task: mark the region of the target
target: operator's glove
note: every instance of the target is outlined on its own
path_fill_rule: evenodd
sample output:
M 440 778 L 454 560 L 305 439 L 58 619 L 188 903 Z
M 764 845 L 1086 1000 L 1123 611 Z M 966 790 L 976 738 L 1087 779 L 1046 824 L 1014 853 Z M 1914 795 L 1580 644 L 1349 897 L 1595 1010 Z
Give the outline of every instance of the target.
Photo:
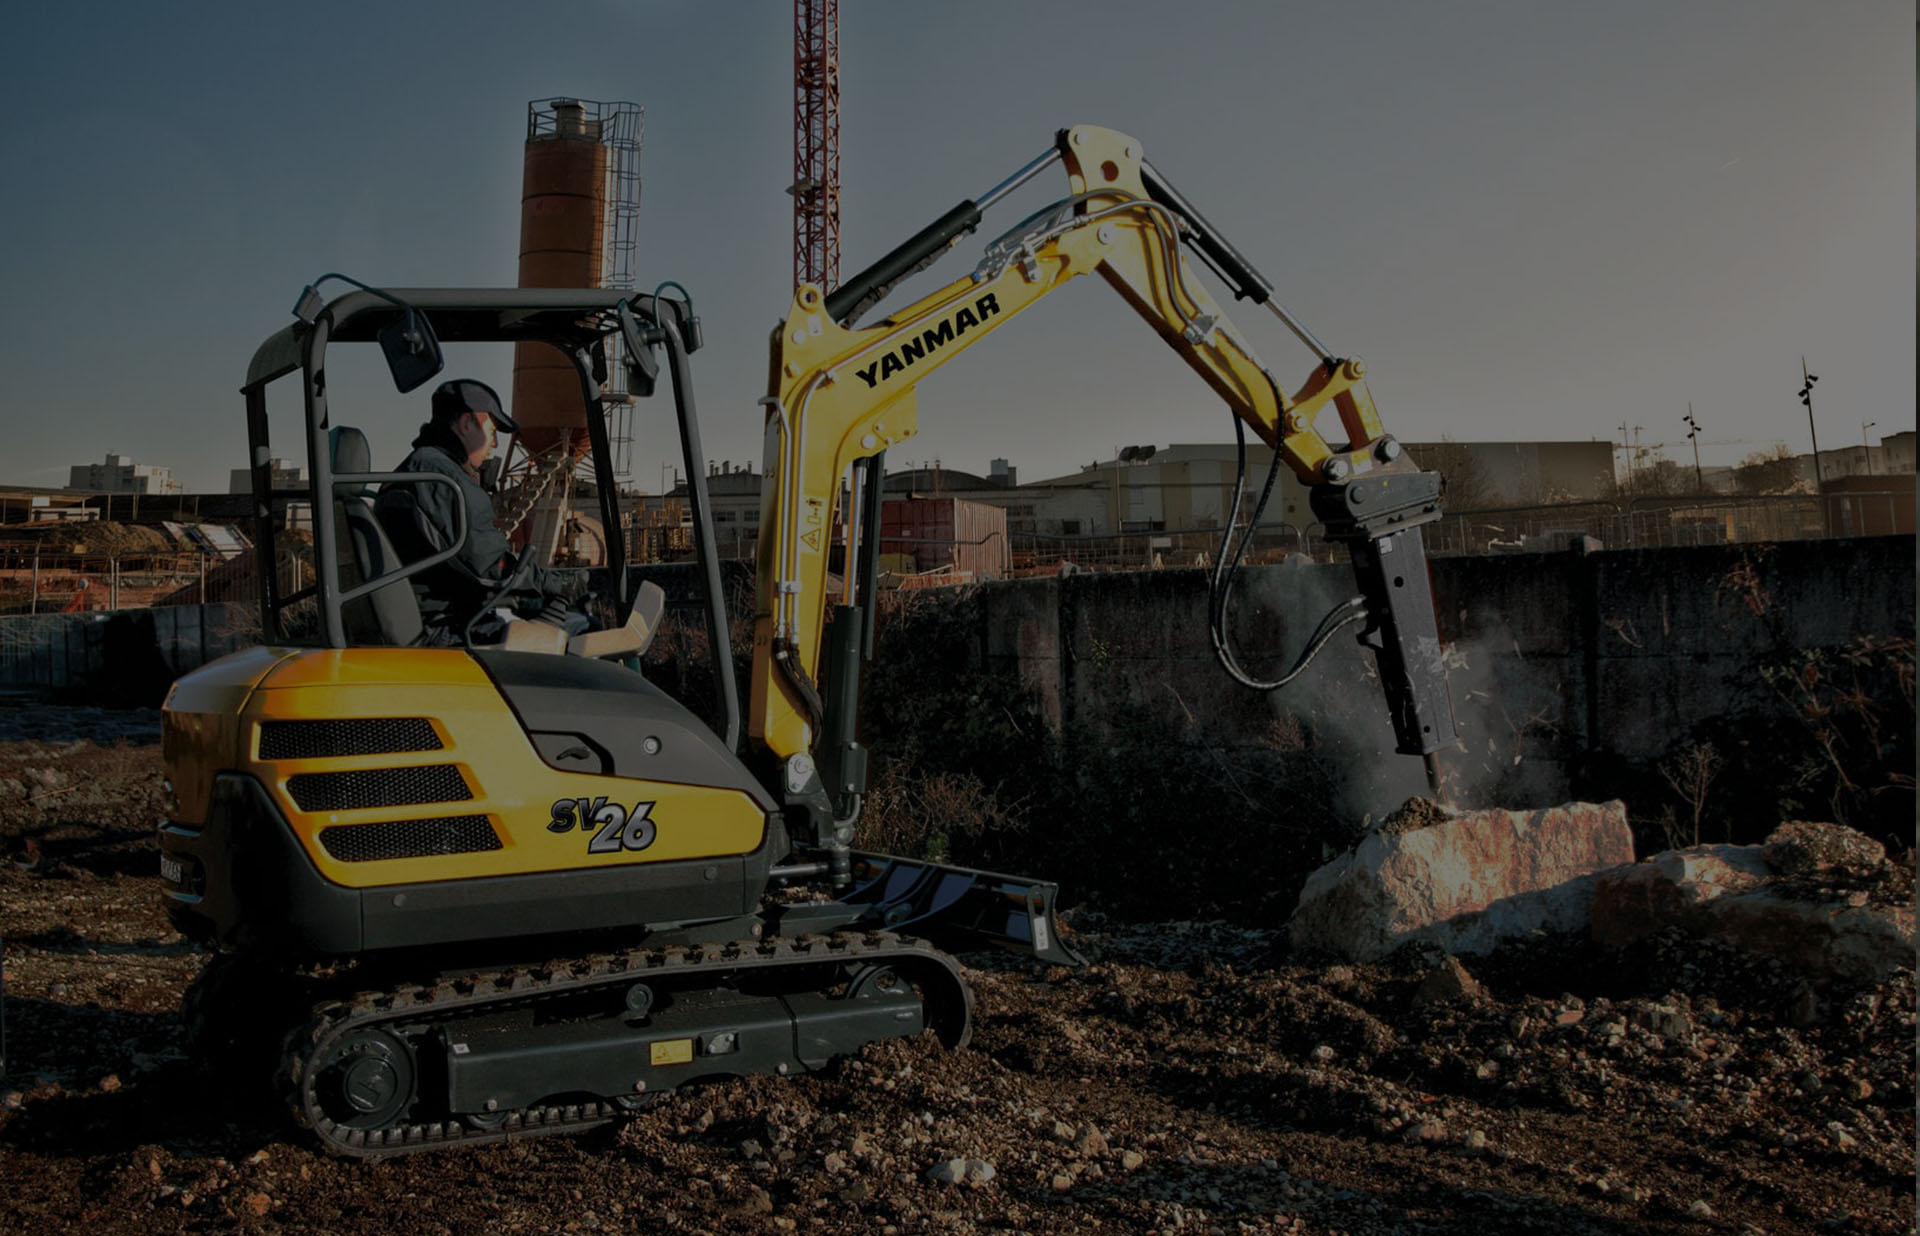
M 576 569 L 557 569 L 551 572 L 551 582 L 548 591 L 548 595 L 575 607 L 588 596 L 590 588 L 589 571 Z
M 545 567 L 528 567 L 516 590 L 519 594 L 544 602 L 556 600 L 565 604 L 577 603 L 586 593 L 586 571 L 578 569 Z

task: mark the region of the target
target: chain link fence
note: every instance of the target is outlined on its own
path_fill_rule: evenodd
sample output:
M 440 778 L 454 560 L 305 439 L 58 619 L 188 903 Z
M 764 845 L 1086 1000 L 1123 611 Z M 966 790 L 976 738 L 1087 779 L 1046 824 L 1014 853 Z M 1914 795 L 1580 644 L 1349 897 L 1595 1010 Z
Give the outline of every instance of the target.
M 1577 538 L 1614 550 L 1883 535 L 1912 535 L 1915 530 L 1915 494 L 1895 492 L 1695 498 L 1651 497 L 1451 512 L 1423 529 L 1429 555 L 1447 556 L 1566 550 Z M 1081 569 L 1110 570 L 1212 565 L 1222 549 L 1219 528 L 1187 529 L 1072 536 L 1012 532 L 1014 574 L 1053 573 L 1065 562 Z M 1344 560 L 1344 547 L 1327 539 L 1322 525 L 1263 522 L 1250 540 L 1243 561 L 1272 562 L 1295 553 L 1323 560 Z
M 233 556 L 209 551 L 109 553 L 81 553 L 0 544 L 0 615 L 47 615 L 219 603 L 256 604 L 258 595 L 256 557 L 251 550 Z M 288 593 L 312 582 L 311 548 L 303 543 L 278 550 L 281 589 Z
M 1450 513 L 1425 532 L 1430 555 L 1563 550 L 1581 536 L 1610 549 L 1637 549 L 1880 535 L 1912 535 L 1915 530 L 1915 495 L 1911 491 L 1739 497 L 1638 497 L 1619 500 Z

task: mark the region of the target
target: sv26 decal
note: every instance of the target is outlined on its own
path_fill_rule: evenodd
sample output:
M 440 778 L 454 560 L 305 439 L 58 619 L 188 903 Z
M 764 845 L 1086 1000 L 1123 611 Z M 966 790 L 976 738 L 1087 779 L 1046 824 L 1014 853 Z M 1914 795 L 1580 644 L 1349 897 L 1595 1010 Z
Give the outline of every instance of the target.
M 557 834 L 566 833 L 577 825 L 582 831 L 595 830 L 587 848 L 588 854 L 605 854 L 645 850 L 655 841 L 657 830 L 649 814 L 655 802 L 639 802 L 629 809 L 604 797 L 594 798 L 561 798 L 552 803 L 548 830 Z

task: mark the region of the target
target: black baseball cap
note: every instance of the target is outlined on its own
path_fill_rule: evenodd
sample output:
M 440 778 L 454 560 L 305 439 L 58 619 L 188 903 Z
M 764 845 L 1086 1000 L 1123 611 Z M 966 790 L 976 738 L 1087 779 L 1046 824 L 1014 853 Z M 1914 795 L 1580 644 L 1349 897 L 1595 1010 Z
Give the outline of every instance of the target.
M 490 416 L 499 430 L 509 433 L 517 433 L 519 426 L 504 410 L 496 392 L 486 384 L 472 379 L 456 379 L 441 383 L 433 392 L 431 399 L 432 416 L 435 420 L 450 421 L 467 412 L 484 413 Z

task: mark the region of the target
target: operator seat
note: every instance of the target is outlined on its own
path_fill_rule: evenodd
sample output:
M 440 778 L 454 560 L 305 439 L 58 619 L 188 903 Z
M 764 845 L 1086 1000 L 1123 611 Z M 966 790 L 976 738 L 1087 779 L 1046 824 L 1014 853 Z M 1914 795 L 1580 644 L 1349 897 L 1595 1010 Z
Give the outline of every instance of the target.
M 343 591 L 396 570 L 403 565 L 375 515 L 371 489 L 362 487 L 351 490 L 335 489 L 335 506 L 339 579 Z M 342 606 L 342 619 L 351 645 L 381 644 L 403 648 L 420 642 L 424 629 L 417 598 L 409 581 L 402 577 Z M 371 451 L 366 437 L 358 428 L 338 427 L 328 431 L 333 474 L 371 473 Z

